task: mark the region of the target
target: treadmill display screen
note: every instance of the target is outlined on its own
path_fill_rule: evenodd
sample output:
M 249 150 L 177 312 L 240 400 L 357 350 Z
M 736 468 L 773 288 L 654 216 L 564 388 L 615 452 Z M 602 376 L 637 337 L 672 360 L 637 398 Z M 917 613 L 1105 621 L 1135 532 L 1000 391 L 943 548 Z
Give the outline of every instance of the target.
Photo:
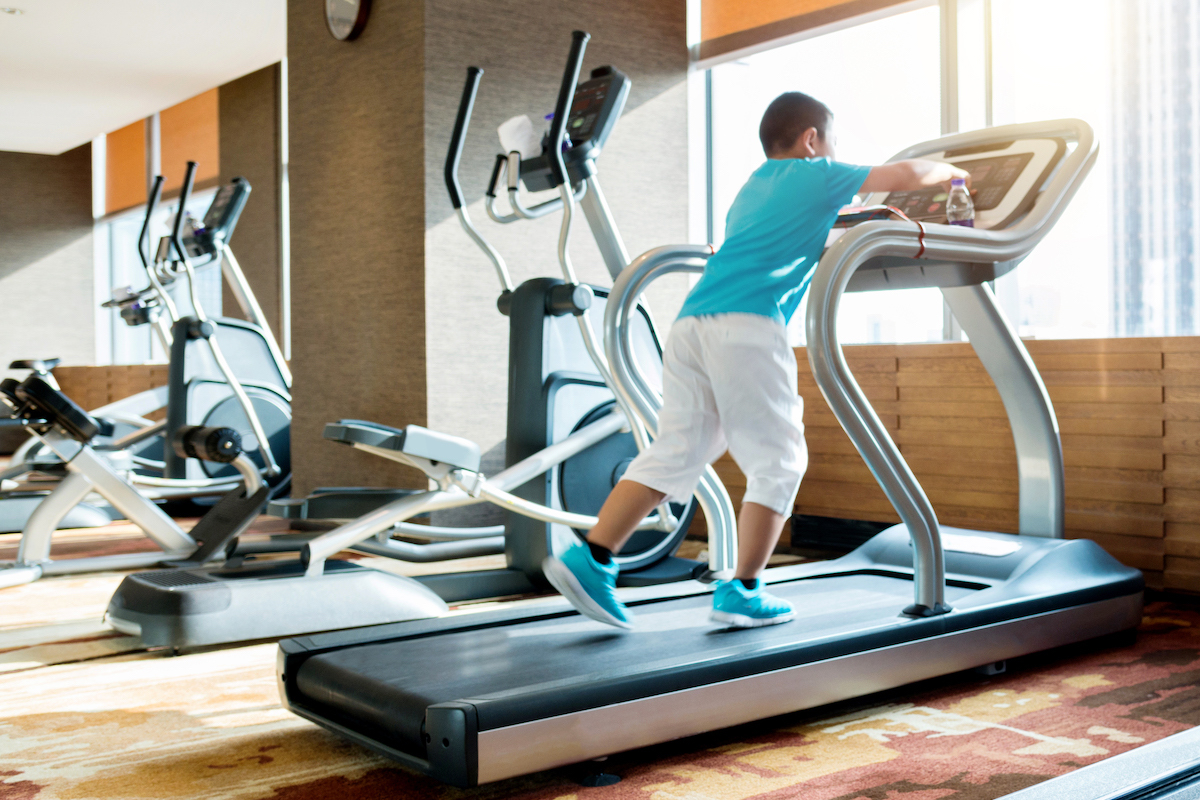
M 1033 153 L 1027 152 L 954 163 L 971 174 L 974 206 L 977 212 L 994 209 L 1000 204 L 1033 157 Z M 884 202 L 899 209 L 911 219 L 930 222 L 946 222 L 945 203 L 948 195 L 940 185 L 916 191 L 893 192 L 888 195 Z

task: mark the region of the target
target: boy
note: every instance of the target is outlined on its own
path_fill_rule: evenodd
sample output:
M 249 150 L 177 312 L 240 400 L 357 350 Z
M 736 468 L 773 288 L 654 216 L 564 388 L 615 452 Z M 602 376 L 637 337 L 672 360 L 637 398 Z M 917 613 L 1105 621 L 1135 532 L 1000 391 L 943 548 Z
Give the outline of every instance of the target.
M 944 163 L 910 160 L 870 168 L 835 162 L 831 112 L 824 104 L 800 92 L 788 92 L 773 100 L 760 123 L 760 139 L 767 158 L 739 192 L 727 216 L 727 239 L 685 301 L 664 348 L 663 402 L 656 439 L 636 458 L 605 502 L 588 537 L 544 562 L 545 577 L 585 616 L 622 628 L 632 628 L 632 616 L 614 593 L 618 567 L 612 560 L 643 518 L 667 498 L 681 503 L 691 496 L 705 467 L 728 449 L 747 478 L 747 489 L 738 518 L 739 546 L 735 578 L 715 585 L 712 620 L 735 627 L 756 627 L 787 622 L 795 616 L 791 603 L 765 592 L 759 578 L 777 542 L 807 466 L 795 357 L 785 331 L 807 288 L 837 214 L 857 193 L 912 190 L 969 177 L 965 171 Z

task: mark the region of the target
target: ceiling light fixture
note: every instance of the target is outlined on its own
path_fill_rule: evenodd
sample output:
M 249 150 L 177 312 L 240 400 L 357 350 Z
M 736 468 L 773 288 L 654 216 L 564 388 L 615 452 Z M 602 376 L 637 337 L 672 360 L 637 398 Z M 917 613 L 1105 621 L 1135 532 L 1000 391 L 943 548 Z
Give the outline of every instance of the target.
M 13 7 L 0 7 L 0 12 L 13 16 L 17 16 L 21 15 L 25 12 L 21 9 Z

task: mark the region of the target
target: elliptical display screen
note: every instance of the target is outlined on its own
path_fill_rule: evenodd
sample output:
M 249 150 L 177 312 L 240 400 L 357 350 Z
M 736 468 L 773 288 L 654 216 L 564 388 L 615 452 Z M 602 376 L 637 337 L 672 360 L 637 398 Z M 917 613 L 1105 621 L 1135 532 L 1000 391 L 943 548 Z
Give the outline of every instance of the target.
M 204 227 L 210 229 L 220 226 L 226 211 L 232 200 L 237 187 L 232 183 L 222 187 L 217 192 L 203 219 Z
M 1024 152 L 968 161 L 954 161 L 954 165 L 966 170 L 971 174 L 974 206 L 977 212 L 991 210 L 998 206 L 1033 158 L 1033 152 Z M 948 193 L 940 186 L 913 191 L 893 192 L 888 194 L 884 202 L 899 209 L 911 219 L 927 222 L 946 223 L 945 203 Z
M 567 134 L 576 145 L 591 137 L 595 129 L 595 125 L 608 94 L 612 79 L 590 80 L 578 86 L 573 102 L 567 130 Z

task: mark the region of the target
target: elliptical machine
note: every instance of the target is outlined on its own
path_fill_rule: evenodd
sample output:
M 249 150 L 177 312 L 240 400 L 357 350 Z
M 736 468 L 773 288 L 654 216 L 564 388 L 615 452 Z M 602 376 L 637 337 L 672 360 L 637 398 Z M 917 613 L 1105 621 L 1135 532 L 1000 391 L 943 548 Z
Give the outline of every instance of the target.
M 176 527 L 153 503 L 158 500 L 228 496 L 250 485 L 238 463 L 183 455 L 172 443 L 177 432 L 191 428 L 230 429 L 254 456 L 247 455 L 268 495 L 286 491 L 289 484 L 290 376 L 276 342 L 261 322 L 263 314 L 227 244 L 251 189 L 247 181 L 238 178 L 218 191 L 201 224 L 185 224 L 184 208 L 192 189 L 197 164 L 189 161 L 172 234 L 160 241 L 156 258 L 150 260 L 149 225 L 162 191 L 163 177 L 155 178 L 139 240 L 139 252 L 150 284 L 142 291 L 121 290 L 108 307 L 118 307 L 128 324 L 152 324 L 171 357 L 168 385 L 114 403 L 88 415 L 96 430 L 76 426 L 72 437 L 107 468 L 90 471 L 72 470 L 75 449 L 58 447 L 36 424 L 25 423 L 35 437 L 6 476 L 36 473 L 58 478 L 49 494 L 35 494 L 35 509 L 17 508 L 13 516 L 23 516 L 17 561 L 0 565 L 0 587 L 36 580 L 40 575 L 148 566 L 163 559 L 159 553 L 54 561 L 50 556 L 51 539 L 75 508 L 97 493 L 121 516 L 139 525 L 171 558 L 192 552 L 196 543 L 177 538 Z M 206 316 L 198 295 L 193 258 L 208 259 L 202 265 L 219 263 L 252 322 Z M 9 404 L 15 408 L 59 390 L 45 368 L 29 377 L 31 396 Z M 193 315 L 182 315 L 168 288 L 183 278 L 189 292 Z M 166 419 L 155 423 L 144 416 L 166 405 Z M 0 504 L 27 501 L 32 495 L 18 492 Z
M 140 489 L 155 500 L 223 494 L 238 477 L 231 469 L 190 464 L 163 445 L 163 430 L 174 430 L 186 424 L 227 425 L 241 429 L 261 469 L 268 471 L 273 496 L 286 494 L 290 479 L 290 372 L 257 300 L 228 244 L 251 192 L 250 183 L 240 176 L 218 190 L 200 223 L 182 213 L 176 217 L 176 233 L 162 237 L 152 258 L 149 230 L 161 196 L 164 179 L 158 175 L 150 193 L 138 241 L 138 254 L 149 282 L 144 288 L 118 287 L 103 307 L 119 309 L 121 318 L 130 326 L 151 325 L 170 362 L 168 385 L 148 390 L 88 412 L 101 424 L 96 444 L 98 450 L 115 454 L 126 450 L 124 466 Z M 188 284 L 194 315 L 185 318 L 170 291 L 188 271 L 219 265 L 226 281 L 248 321 L 224 317 L 208 319 L 199 303 L 193 274 Z M 13 455 L 12 464 L 0 477 L 12 479 L 38 474 L 26 487 L 34 489 L 63 474 L 61 462 L 33 436 Z M 60 363 L 58 359 L 13 362 L 11 369 L 29 369 L 57 389 L 51 370 Z M 232 381 L 198 334 L 206 331 L 223 342 Z M 0 531 L 24 529 L 13 525 L 5 504 L 0 502 Z M 249 399 L 253 414 L 247 414 L 238 395 L 239 388 Z M 146 417 L 166 408 L 167 420 L 155 422 Z M 255 424 L 265 433 L 262 447 L 256 441 Z M 190 181 L 186 181 L 180 209 L 190 193 Z M 189 162 L 188 177 L 194 177 L 195 162 Z M 182 252 L 176 245 L 177 234 L 181 234 Z M 192 320 L 201 319 L 200 330 Z
M 108 606 L 106 618 L 115 629 L 139 634 L 145 644 L 185 647 L 292 635 L 444 614 L 445 602 L 525 593 L 542 587 L 541 560 L 561 541 L 597 524 L 588 502 L 597 510 L 633 453 L 648 440 L 643 424 L 614 399 L 612 377 L 593 324 L 603 321 L 604 291 L 577 282 L 568 249 L 577 200 L 592 191 L 593 227 L 615 230 L 595 180 L 594 161 L 628 90 L 628 79 L 613 69 L 600 70 L 576 92 L 588 34 L 576 32 L 560 89 L 545 161 L 524 167 L 510 155 L 499 156 L 489 191 L 493 192 L 508 165 L 510 186 L 521 176 L 549 176 L 561 197 L 525 213 L 563 209 L 559 256 L 565 280 L 540 278 L 514 288 L 503 260 L 471 223 L 457 178 L 457 168 L 482 70 L 469 68 L 446 164 L 446 183 L 461 223 L 495 265 L 503 288 L 499 304 L 510 320 L 510 437 L 506 469 L 493 476 L 483 475 L 478 444 L 412 424 L 401 429 L 355 419 L 327 424 L 324 437 L 421 470 L 437 488 L 409 494 L 304 543 L 296 562 L 247 560 L 238 567 L 188 569 L 183 576 L 152 572 L 127 575 Z M 682 507 L 665 504 L 639 526 L 639 540 L 622 565 L 626 585 L 710 577 L 709 565 L 674 557 L 697 505 L 695 500 Z M 504 549 L 508 568 L 403 578 L 332 557 L 348 548 L 410 561 L 438 561 Z M 423 513 L 489 502 L 508 511 L 509 525 L 495 528 L 444 528 L 410 523 Z M 648 311 L 637 305 L 626 322 L 640 363 L 661 367 L 660 347 Z M 591 137 L 578 133 L 570 163 L 562 145 L 569 125 L 597 109 L 579 102 L 582 93 L 608 103 L 609 119 L 598 118 Z M 598 487 L 573 501 L 575 470 Z M 716 504 L 714 490 L 729 504 L 723 489 L 700 488 L 709 508 Z M 391 538 L 393 532 L 433 540 L 425 545 Z M 222 605 L 198 611 L 202 597 L 219 597 Z M 612 253 L 623 250 L 617 238 Z
M 514 288 L 505 260 L 473 224 L 466 207 L 457 173 L 482 70 L 470 67 L 445 166 L 445 184 L 460 224 L 494 266 L 501 288 L 496 307 L 509 318 L 509 372 L 505 466 L 510 467 L 549 448 L 568 435 L 608 416 L 616 407 L 603 354 L 593 332 L 602 328 L 608 291 L 604 287 L 579 285 L 567 246 L 576 206 L 582 209 L 609 273 L 616 278 L 630 260 L 597 177 L 597 161 L 623 110 L 631 88 L 631 79 L 613 66 L 601 66 L 566 94 L 562 85 L 555 120 L 566 120 L 544 138 L 542 154 L 525 160 L 518 151 L 497 154 L 484 202 L 489 217 L 500 225 L 535 219 L 562 210 L 565 215 L 559 249 L 564 278 L 534 278 Z M 485 528 L 439 528 L 401 523 L 396 530 L 408 536 L 464 539 L 503 536 L 507 569 L 421 577 L 448 601 L 527 593 L 545 585 L 540 568 L 556 537 L 570 537 L 569 526 L 508 511 L 505 525 Z M 610 435 L 516 488 L 513 495 L 552 510 L 594 516 L 639 450 L 633 429 Z M 671 530 L 640 530 L 616 558 L 622 585 L 643 585 L 688 579 L 698 563 L 673 557 L 696 511 L 694 501 L 671 507 L 664 516 L 677 520 Z M 344 507 L 355 490 L 321 490 L 309 499 L 273 501 L 268 512 L 291 518 L 315 518 L 332 504 Z M 649 310 L 640 303 L 631 321 L 634 346 L 657 379 L 661 381 L 661 345 Z M 353 446 L 375 440 L 359 420 L 326 427 L 325 438 Z M 378 537 L 355 547 L 379 555 L 411 560 L 413 544 Z M 522 200 L 522 191 L 559 191 L 564 184 L 570 187 L 569 203 L 560 196 L 528 208 Z M 558 160 L 552 156 L 556 134 L 566 178 L 558 176 Z M 509 211 L 497 208 L 497 196 L 507 193 Z

